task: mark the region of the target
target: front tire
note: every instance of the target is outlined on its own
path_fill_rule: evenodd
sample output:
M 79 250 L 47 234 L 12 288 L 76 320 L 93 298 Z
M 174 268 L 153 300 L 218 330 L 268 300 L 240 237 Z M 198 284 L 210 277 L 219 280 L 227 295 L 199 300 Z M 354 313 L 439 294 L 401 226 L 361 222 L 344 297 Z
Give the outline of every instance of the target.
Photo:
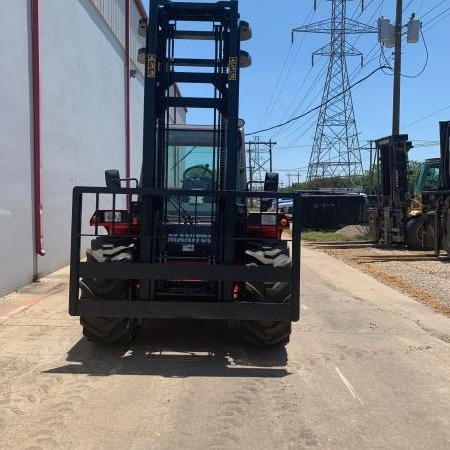
M 92 317 L 82 316 L 79 321 L 83 327 L 83 334 L 88 340 L 103 344 L 114 344 L 127 343 L 131 341 L 136 337 L 137 331 L 137 321 L 135 318 L 121 317 Z M 99 237 L 92 241 L 91 249 L 87 251 L 87 261 L 100 263 L 105 262 L 127 263 L 133 261 L 134 251 L 134 244 L 130 242 L 117 241 L 111 238 L 105 237 Z M 131 282 L 127 280 L 105 279 L 87 278 L 80 281 L 81 293 L 80 298 L 85 299 L 101 298 L 106 300 L 111 299 L 124 299 L 128 298 L 131 286 Z

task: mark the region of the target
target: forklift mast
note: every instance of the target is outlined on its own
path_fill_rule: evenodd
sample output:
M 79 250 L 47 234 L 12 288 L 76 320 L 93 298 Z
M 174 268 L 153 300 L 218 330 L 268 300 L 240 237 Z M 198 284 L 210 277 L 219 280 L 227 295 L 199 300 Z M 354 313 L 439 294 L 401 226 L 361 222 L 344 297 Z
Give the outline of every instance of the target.
M 381 188 L 379 194 L 381 202 L 381 206 L 399 209 L 404 209 L 406 204 L 406 198 L 408 191 L 408 151 L 412 148 L 412 144 L 408 139 L 408 135 L 405 134 L 401 135 L 395 135 L 379 139 L 375 141 L 376 148 L 378 153 L 379 168 L 381 173 Z
M 440 133 L 440 152 L 442 175 L 442 190 L 450 190 L 450 121 L 439 121 Z
M 150 20 L 146 35 L 143 159 L 141 179 L 143 188 L 167 190 L 168 186 L 169 161 L 174 160 L 174 164 L 180 163 L 169 155 L 174 146 L 170 141 L 171 127 L 169 109 L 185 108 L 189 111 L 200 108 L 209 119 L 209 125 L 213 133 L 213 156 L 211 160 L 214 181 L 211 187 L 213 191 L 236 191 L 245 189 L 242 176 L 245 171 L 245 158 L 241 158 L 242 139 L 238 130 L 239 82 L 241 66 L 248 66 L 250 61 L 248 54 L 240 51 L 240 41 L 251 38 L 251 31 L 247 23 L 239 20 L 237 0 L 221 1 L 214 3 L 195 3 L 159 0 L 150 2 Z M 157 261 L 161 252 L 160 241 L 157 237 L 162 226 L 165 204 L 151 200 L 143 202 L 141 229 L 140 261 L 149 263 Z M 231 241 L 236 237 L 236 201 L 232 198 L 221 198 L 211 212 L 216 216 L 211 218 L 224 233 L 222 242 Z M 217 264 L 232 263 L 235 259 L 235 246 L 226 245 L 219 248 L 215 258 Z M 208 93 L 208 97 L 175 96 L 174 85 L 195 86 L 197 91 Z M 196 41 L 203 43 L 207 54 L 199 56 L 196 45 L 185 45 Z M 142 280 L 141 296 L 149 296 L 149 281 Z M 191 54 L 186 55 L 186 48 L 190 48 Z
M 422 193 L 422 197 L 424 206 L 424 211 L 426 211 L 426 219 L 424 226 L 426 233 L 433 238 L 435 255 L 438 256 L 443 249 L 450 256 L 450 121 L 439 121 L 440 139 L 440 159 L 441 165 L 440 169 L 442 172 L 440 178 L 441 186 L 436 191 L 427 191 Z
M 406 244 L 407 235 L 406 228 L 409 203 L 407 198 L 408 190 L 408 153 L 413 144 L 408 140 L 408 135 L 402 135 L 394 135 L 375 140 L 376 150 L 376 167 L 378 171 L 378 182 L 377 204 L 369 210 L 369 224 L 370 232 L 374 240 L 386 246 L 393 244 Z
M 242 187 L 237 185 L 237 165 L 238 132 L 239 78 L 240 68 L 243 61 L 248 61 L 240 50 L 240 41 L 251 38 L 251 32 L 246 22 L 239 22 L 236 0 L 207 3 L 170 2 L 166 0 L 151 1 L 150 10 L 150 21 L 146 34 L 145 87 L 144 108 L 144 135 L 142 177 L 142 188 L 164 188 L 164 167 L 167 148 L 167 133 L 169 126 L 169 108 L 198 108 L 214 110 L 213 119 L 211 123 L 221 141 L 216 144 L 234 150 L 223 156 L 227 166 L 221 168 L 224 172 L 221 182 L 227 190 L 235 190 Z M 212 44 L 210 50 L 214 53 L 207 58 L 200 58 L 196 55 L 178 57 L 178 44 L 182 41 L 208 41 Z M 170 87 L 180 83 L 202 85 L 200 89 L 209 93 L 212 86 L 214 93 L 206 97 L 185 97 L 171 95 Z M 183 25 L 193 24 L 204 24 L 201 30 L 183 29 Z M 196 46 L 192 44 L 191 49 L 196 50 Z

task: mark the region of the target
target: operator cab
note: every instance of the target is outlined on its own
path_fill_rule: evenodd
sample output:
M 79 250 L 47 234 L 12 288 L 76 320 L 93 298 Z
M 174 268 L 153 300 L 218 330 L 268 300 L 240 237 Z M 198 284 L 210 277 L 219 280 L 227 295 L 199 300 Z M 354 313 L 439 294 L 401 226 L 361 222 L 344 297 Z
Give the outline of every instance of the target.
M 163 188 L 174 191 L 174 195 L 168 198 L 166 206 L 166 216 L 188 216 L 193 223 L 199 220 L 203 221 L 215 218 L 217 214 L 217 203 L 211 195 L 203 195 L 201 191 L 214 192 L 222 190 L 225 177 L 225 166 L 224 162 L 223 137 L 219 131 L 212 126 L 200 125 L 177 124 L 169 126 L 167 134 L 168 141 Z M 243 128 L 237 130 L 240 137 L 238 141 L 240 145 L 238 151 L 240 162 L 244 161 L 245 168 L 245 149 L 243 135 Z M 245 187 L 245 172 L 237 174 L 242 179 L 237 183 Z M 192 191 L 187 195 L 175 195 L 178 190 Z

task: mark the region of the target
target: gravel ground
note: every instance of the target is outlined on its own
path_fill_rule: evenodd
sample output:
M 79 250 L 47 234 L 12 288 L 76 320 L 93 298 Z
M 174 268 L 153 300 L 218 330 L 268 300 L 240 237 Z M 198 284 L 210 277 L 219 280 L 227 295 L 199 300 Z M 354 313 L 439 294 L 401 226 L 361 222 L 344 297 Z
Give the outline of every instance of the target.
M 386 284 L 396 288 L 430 307 L 430 308 L 450 318 L 450 259 L 445 256 L 435 257 L 432 251 L 415 251 L 397 248 L 383 248 L 375 247 L 368 243 L 347 242 L 319 243 L 307 242 L 303 241 L 303 245 L 307 245 L 325 252 L 370 275 Z M 351 230 L 347 228 L 339 231 L 351 233 Z

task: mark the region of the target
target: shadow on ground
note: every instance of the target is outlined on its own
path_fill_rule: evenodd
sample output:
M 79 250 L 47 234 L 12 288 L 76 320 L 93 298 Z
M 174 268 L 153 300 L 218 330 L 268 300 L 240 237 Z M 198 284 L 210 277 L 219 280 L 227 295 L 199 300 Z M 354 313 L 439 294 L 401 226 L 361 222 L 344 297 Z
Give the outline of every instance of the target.
M 105 346 L 90 342 L 83 338 L 70 349 L 67 356 L 67 364 L 46 371 L 46 373 L 86 374 L 93 376 L 128 375 L 142 375 L 172 377 L 190 377 L 194 376 L 217 377 L 264 377 L 277 378 L 289 375 L 287 364 L 287 352 L 284 346 L 268 349 L 259 349 L 244 343 L 233 329 L 228 326 L 227 322 L 199 320 L 183 320 L 148 320 L 144 322 L 135 341 L 127 345 Z

